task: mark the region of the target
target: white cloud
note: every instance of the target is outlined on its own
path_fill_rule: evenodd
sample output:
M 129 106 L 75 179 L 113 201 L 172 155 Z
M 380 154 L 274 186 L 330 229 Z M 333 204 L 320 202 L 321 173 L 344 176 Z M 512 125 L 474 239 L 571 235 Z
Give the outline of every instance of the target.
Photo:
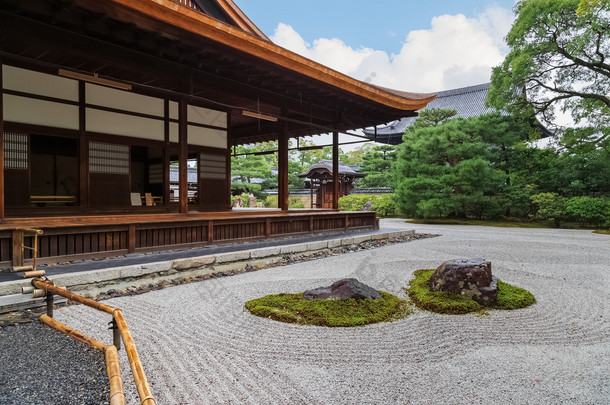
M 307 43 L 291 26 L 280 23 L 271 39 L 277 44 L 355 78 L 383 86 L 401 90 L 427 92 L 438 91 L 483 83 L 490 80 L 491 68 L 502 61 L 506 51 L 503 39 L 510 27 L 514 18 L 510 10 L 495 7 L 488 9 L 476 18 L 468 18 L 463 15 L 444 15 L 433 18 L 429 29 L 412 31 L 408 33 L 400 53 L 390 55 L 383 51 L 364 48 L 355 49 L 348 46 L 340 39 L 317 39 L 311 44 Z

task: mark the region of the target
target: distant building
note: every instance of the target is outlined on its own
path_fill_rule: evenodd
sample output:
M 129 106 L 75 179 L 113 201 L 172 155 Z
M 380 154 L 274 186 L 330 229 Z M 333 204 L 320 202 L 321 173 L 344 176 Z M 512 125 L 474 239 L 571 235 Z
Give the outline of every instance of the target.
M 478 116 L 496 111 L 496 109 L 485 107 L 485 100 L 491 83 L 483 84 L 439 92 L 436 98 L 428 104 L 427 108 L 454 109 L 458 111 L 456 117 L 466 118 Z M 364 135 L 377 142 L 393 145 L 402 144 L 402 137 L 407 129 L 414 124 L 417 117 L 406 117 L 399 120 L 395 121 L 383 126 L 377 126 L 376 133 L 374 128 L 364 130 Z
M 309 179 L 310 185 L 310 192 L 313 200 L 314 188 L 315 190 L 315 204 L 317 208 L 333 208 L 333 164 L 332 160 L 326 160 L 322 159 L 313 165 L 305 172 L 299 175 L 299 177 Z M 338 198 L 349 194 L 353 187 L 353 183 L 356 178 L 364 177 L 366 174 L 359 173 L 352 167 L 341 162 L 338 163 L 339 187 Z

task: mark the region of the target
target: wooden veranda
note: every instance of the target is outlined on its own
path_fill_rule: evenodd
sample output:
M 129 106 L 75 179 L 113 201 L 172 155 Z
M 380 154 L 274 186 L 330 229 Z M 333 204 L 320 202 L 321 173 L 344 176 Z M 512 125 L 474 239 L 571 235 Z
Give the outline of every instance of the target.
M 17 218 L 5 220 L 0 226 L 0 268 L 7 268 L 32 259 L 32 252 L 28 250 L 22 251 L 21 246 L 22 237 L 26 246 L 33 246 L 33 236 L 22 235 L 21 228 L 33 228 L 42 229 L 44 233 L 38 237 L 38 263 L 54 263 L 84 259 L 108 257 L 170 249 L 199 247 L 212 244 L 222 244 L 328 232 L 338 232 L 352 230 L 373 229 L 379 226 L 374 212 L 340 212 L 332 210 L 293 210 L 265 209 L 224 212 L 200 212 L 138 215 L 54 217 L 40 218 Z

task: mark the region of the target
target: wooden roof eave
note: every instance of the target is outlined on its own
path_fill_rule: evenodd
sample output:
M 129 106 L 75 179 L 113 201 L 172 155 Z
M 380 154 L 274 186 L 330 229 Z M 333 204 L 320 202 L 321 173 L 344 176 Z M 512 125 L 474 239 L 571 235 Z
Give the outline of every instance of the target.
M 146 27 L 146 20 L 136 21 L 131 20 L 135 13 L 205 38 L 266 61 L 374 102 L 397 110 L 408 111 L 420 110 L 437 96 L 433 94 L 411 93 L 387 90 L 357 80 L 249 33 L 168 0 L 74 0 L 79 6 L 104 13 L 114 18 Z M 107 3 L 112 3 L 119 7 L 107 7 Z

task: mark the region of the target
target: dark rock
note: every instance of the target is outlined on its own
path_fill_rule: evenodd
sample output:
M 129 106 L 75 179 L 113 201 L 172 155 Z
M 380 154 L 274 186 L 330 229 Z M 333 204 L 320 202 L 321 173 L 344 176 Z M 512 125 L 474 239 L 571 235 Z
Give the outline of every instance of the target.
M 303 300 L 326 299 L 348 299 L 352 298 L 357 299 L 381 299 L 382 297 L 378 291 L 360 282 L 354 278 L 345 278 L 337 281 L 328 287 L 321 287 L 305 291 L 303 294 Z
M 496 304 L 497 300 L 497 278 L 492 275 L 491 270 L 491 263 L 480 258 L 472 258 L 470 259 L 456 259 L 447 261 L 437 268 L 431 277 L 429 284 L 431 291 L 445 291 L 467 296 L 482 305 L 487 306 L 492 306 Z
M 373 201 L 369 201 L 365 203 L 360 210 L 361 211 L 371 211 L 372 206 L 374 203 Z

